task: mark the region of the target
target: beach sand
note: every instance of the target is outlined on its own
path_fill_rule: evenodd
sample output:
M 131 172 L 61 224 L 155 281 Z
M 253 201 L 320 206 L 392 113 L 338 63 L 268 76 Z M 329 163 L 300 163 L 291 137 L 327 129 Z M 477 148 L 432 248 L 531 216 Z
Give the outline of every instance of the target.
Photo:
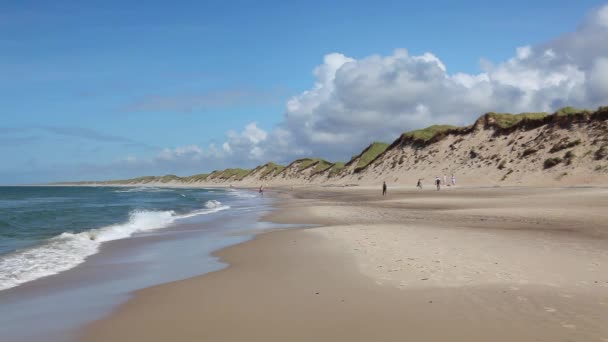
M 491 341 L 608 341 L 608 188 L 455 188 L 439 192 L 389 188 L 389 197 L 380 197 L 378 189 L 309 187 L 280 192 L 281 204 L 267 219 L 281 223 L 316 224 L 315 228 L 282 230 L 259 235 L 253 240 L 216 253 L 231 267 L 207 275 L 145 289 L 135 293 L 132 299 L 109 316 L 86 327 L 81 334 L 81 341 Z

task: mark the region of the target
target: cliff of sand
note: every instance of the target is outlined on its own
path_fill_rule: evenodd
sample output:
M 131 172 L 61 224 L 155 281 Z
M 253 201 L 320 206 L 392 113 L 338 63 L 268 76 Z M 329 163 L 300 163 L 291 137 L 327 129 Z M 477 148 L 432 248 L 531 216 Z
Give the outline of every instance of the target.
M 227 185 L 239 186 L 320 184 L 325 185 L 369 185 L 384 181 L 393 184 L 414 185 L 419 177 L 431 184 L 433 177 L 455 175 L 458 183 L 477 185 L 539 185 L 608 184 L 608 107 L 601 107 L 594 112 L 567 107 L 552 114 L 544 113 L 487 113 L 478 118 L 472 125 L 463 127 L 437 125 L 404 133 L 391 144 L 374 142 L 347 162 L 332 162 L 318 158 L 304 158 L 296 160 L 285 166 L 269 163 L 251 169 L 239 169 L 233 168 L 185 177 L 173 175 L 140 177 L 132 179 L 97 182 L 79 182 L 70 184 L 122 185 Z

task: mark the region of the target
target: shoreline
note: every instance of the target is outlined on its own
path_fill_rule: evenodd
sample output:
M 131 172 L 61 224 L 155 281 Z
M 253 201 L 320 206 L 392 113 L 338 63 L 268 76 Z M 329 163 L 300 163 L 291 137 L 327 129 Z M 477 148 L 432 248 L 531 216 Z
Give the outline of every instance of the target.
M 136 291 L 132 299 L 108 316 L 84 328 L 79 339 L 83 341 L 158 341 L 170 339 L 223 340 L 257 339 L 270 341 L 289 340 L 390 340 L 406 337 L 424 340 L 500 341 L 573 338 L 577 340 L 608 341 L 608 330 L 601 318 L 608 316 L 608 279 L 603 279 L 608 270 L 608 228 L 601 208 L 606 206 L 606 190 L 602 188 L 496 189 L 456 189 L 448 195 L 397 190 L 384 199 L 374 191 L 360 189 L 340 191 L 315 188 L 289 191 L 290 200 L 282 201 L 274 211 L 262 219 L 279 223 L 316 224 L 322 227 L 260 233 L 251 240 L 213 253 L 230 265 L 225 269 L 193 278 Z M 550 219 L 557 211 L 562 211 L 558 226 Z M 572 198 L 579 198 L 580 204 L 570 203 Z M 522 208 L 521 198 L 528 200 Z M 419 196 L 411 202 L 411 194 Z
M 261 201 L 256 199 L 242 198 L 236 195 L 235 200 L 228 203 L 232 206 L 231 210 L 216 212 L 211 215 L 196 215 L 183 217 L 165 228 L 136 234 L 128 238 L 103 242 L 96 253 L 92 254 L 83 262 L 68 270 L 27 282 L 0 292 L 0 334 L 8 341 L 38 340 L 63 342 L 73 339 L 73 334 L 88 323 L 107 315 L 130 298 L 132 291 L 181 279 L 186 279 L 226 267 L 213 255 L 214 251 L 252 238 L 257 230 L 272 229 L 277 225 L 262 223 L 243 229 L 244 224 L 261 216 L 269 210 L 270 199 Z M 22 322 L 45 317 L 44 322 L 27 329 L 23 329 Z M 256 208 L 251 210 L 252 202 Z

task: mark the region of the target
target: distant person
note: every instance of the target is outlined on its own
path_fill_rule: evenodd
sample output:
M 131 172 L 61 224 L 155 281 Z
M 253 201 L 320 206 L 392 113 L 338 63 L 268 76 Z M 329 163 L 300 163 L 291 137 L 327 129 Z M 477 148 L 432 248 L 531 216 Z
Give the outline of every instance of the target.
M 451 178 L 452 186 L 455 186 L 456 184 L 456 178 L 454 174 L 452 174 Z
M 422 179 L 418 179 L 417 183 L 416 187 L 417 185 L 417 188 L 421 189 L 423 188 L 422 183 Z
M 387 185 L 385 181 L 384 180 L 382 187 L 382 196 L 386 196 L 387 190 Z
M 436 186 L 437 191 L 440 191 L 441 182 L 441 178 L 440 180 L 439 176 L 436 176 L 435 180 Z
M 262 185 L 261 187 L 260 185 L 259 192 L 261 196 L 262 198 L 264 194 L 264 189 Z

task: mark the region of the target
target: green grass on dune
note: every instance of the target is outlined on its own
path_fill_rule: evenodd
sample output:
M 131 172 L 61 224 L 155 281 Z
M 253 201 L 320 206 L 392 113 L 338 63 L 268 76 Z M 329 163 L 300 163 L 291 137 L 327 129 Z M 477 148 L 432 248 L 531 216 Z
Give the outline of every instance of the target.
M 447 130 L 459 128 L 460 127 L 449 125 L 433 125 L 426 128 L 412 131 L 404 133 L 404 137 L 410 137 L 416 140 L 429 141 L 438 134 L 447 131 Z
M 334 164 L 324 160 L 318 160 L 317 164 L 315 165 L 313 171 L 311 172 L 315 173 L 322 172 L 328 169 Z
M 298 171 L 301 171 L 307 168 L 317 161 L 319 160 L 316 158 L 306 158 L 301 160 L 300 161 L 300 165 L 299 163 Z
M 580 109 L 573 107 L 567 106 L 569 107 L 564 107 L 555 112 L 555 115 L 559 116 L 563 116 L 581 113 L 589 113 L 589 111 L 584 109 Z
M 322 160 L 319 158 L 305 158 L 301 159 L 295 161 L 298 162 L 299 162 L 297 172 L 298 170 L 298 172 L 308 168 L 309 167 L 316 162 Z
M 544 112 L 534 112 L 517 114 L 503 113 L 492 113 L 494 112 L 486 114 L 491 118 L 494 119 L 499 126 L 503 128 L 508 128 L 513 126 L 525 119 L 533 120 L 537 120 L 542 119 L 549 115 L 548 113 Z
M 181 181 L 182 179 L 182 178 L 175 175 L 166 175 L 164 176 L 158 177 L 158 181 L 162 182 L 163 183 L 167 183 L 173 181 Z
M 305 158 L 296 160 L 291 164 L 298 163 L 296 172 L 300 172 L 309 168 L 313 166 L 312 173 L 320 172 L 326 170 L 334 164 L 320 158 Z
M 381 142 L 373 142 L 359 157 L 359 159 L 357 163 L 356 168 L 362 168 L 366 166 L 371 162 L 378 156 L 381 154 L 388 148 L 389 144 Z
M 223 170 L 217 171 L 213 173 L 212 174 L 213 178 L 225 179 L 226 180 L 228 179 L 241 180 L 252 171 L 248 169 L 234 168 L 230 168 Z M 214 176 L 213 174 L 217 174 Z
M 270 162 L 265 165 L 267 167 L 264 171 L 260 176 L 260 178 L 264 178 L 268 176 L 272 176 L 276 175 L 285 169 L 285 166 L 284 166 Z
M 329 173 L 330 171 L 330 176 L 334 176 L 340 173 L 345 167 L 345 163 L 343 162 L 335 162 L 331 167 Z
M 492 112 L 487 114 L 488 115 L 495 120 L 498 125 L 503 128 L 509 128 L 517 124 L 525 119 L 532 120 L 540 120 L 550 115 L 545 112 L 529 112 L 517 114 L 505 113 L 496 113 Z M 556 111 L 553 115 L 560 116 L 564 116 L 581 113 L 588 112 L 589 111 L 568 106 L 569 107 L 564 107 Z
M 184 177 L 183 180 L 190 183 L 194 182 L 198 182 L 205 181 L 209 175 L 210 174 L 195 174 L 197 175 L 187 176 L 189 177 Z

